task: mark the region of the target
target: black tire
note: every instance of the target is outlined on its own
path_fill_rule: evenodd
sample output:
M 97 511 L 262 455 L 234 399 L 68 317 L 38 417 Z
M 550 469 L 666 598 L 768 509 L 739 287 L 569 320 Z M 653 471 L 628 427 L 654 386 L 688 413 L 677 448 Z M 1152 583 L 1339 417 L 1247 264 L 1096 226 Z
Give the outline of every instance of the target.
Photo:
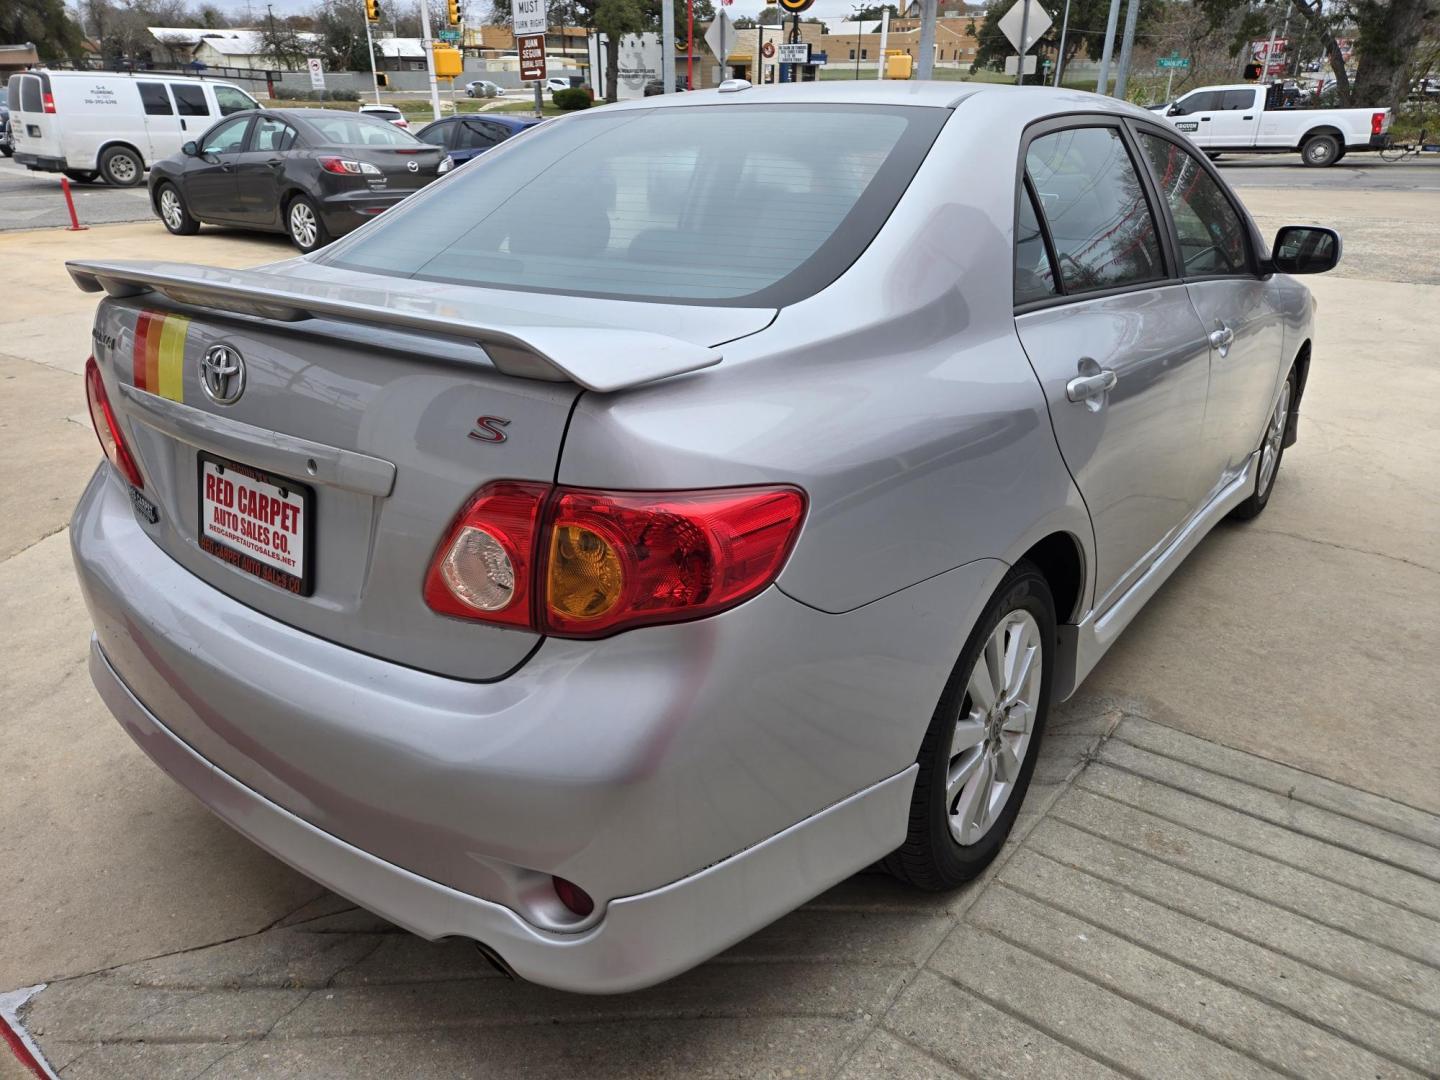
M 969 637 L 936 708 L 918 755 L 919 770 L 913 794 L 907 838 L 902 846 L 881 861 L 883 868 L 902 880 L 923 889 L 938 891 L 953 888 L 979 875 L 995 857 L 1011 831 L 1032 777 L 1048 711 L 1057 647 L 1054 602 L 1047 582 L 1034 565 L 1022 560 L 1006 574 Z M 951 807 L 945 793 L 951 765 L 951 743 L 957 720 L 971 707 L 969 681 L 990 638 L 1004 618 L 1023 611 L 1033 618 L 1039 636 L 1041 671 L 1038 696 L 1031 718 L 1030 737 L 1007 799 L 981 838 L 963 846 L 951 832 Z M 956 795 L 956 802 L 966 797 L 963 789 Z
M 285 215 L 285 225 L 286 231 L 295 247 L 303 253 L 315 251 L 331 242 L 333 238 L 326 226 L 318 208 L 312 199 L 302 194 L 297 194 L 286 204 Z M 304 219 L 305 214 L 313 227 L 313 231 L 306 228 L 299 219 Z
M 1340 142 L 1333 135 L 1316 135 L 1307 139 L 1301 147 L 1302 164 L 1311 167 L 1329 167 L 1339 160 L 1340 152 Z
M 14 152 L 12 148 L 8 146 L 0 146 L 0 155 L 2 155 L 6 158 L 12 158 Z
M 174 235 L 194 235 L 199 232 L 200 222 L 190 214 L 182 193 L 176 185 L 167 182 L 160 185 L 156 192 L 156 210 L 165 227 Z
M 145 170 L 142 157 L 136 150 L 124 145 L 108 147 L 101 156 L 99 163 L 99 172 L 108 184 L 118 187 L 128 187 L 137 185 L 144 180 Z
M 1231 511 L 1229 517 L 1238 521 L 1249 521 L 1259 516 L 1267 506 L 1277 480 L 1284 451 L 1284 434 L 1296 401 L 1297 380 L 1296 371 L 1292 368 L 1270 417 L 1260 443 L 1261 464 L 1256 467 L 1256 486 L 1250 496 Z M 1266 471 L 1265 460 L 1267 445 L 1274 453 L 1273 467 Z
M 68 169 L 63 171 L 63 175 L 73 182 L 78 183 L 87 184 L 92 183 L 100 177 L 99 171 L 85 170 L 74 170 Z

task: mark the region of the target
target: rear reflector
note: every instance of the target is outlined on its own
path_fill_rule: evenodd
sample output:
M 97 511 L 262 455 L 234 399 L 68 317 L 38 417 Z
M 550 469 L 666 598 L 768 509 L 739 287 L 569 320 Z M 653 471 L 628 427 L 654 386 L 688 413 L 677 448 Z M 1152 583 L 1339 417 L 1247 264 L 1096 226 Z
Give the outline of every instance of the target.
M 104 453 L 111 464 L 135 487 L 144 490 L 143 479 L 127 446 L 110 404 L 96 360 L 91 356 L 85 365 L 85 384 L 91 420 Z
M 553 877 L 552 882 L 555 893 L 565 907 L 572 913 L 581 918 L 589 916 L 594 911 L 594 902 L 590 895 L 577 885 L 565 879 L 558 877 Z
M 637 626 L 693 620 L 716 614 L 751 598 L 774 581 L 793 547 L 805 510 L 805 495 L 793 487 L 748 488 L 656 493 L 603 492 L 515 482 L 495 482 L 481 489 L 464 509 L 438 549 L 425 581 L 424 600 L 441 614 L 526 628 L 553 636 L 595 639 Z

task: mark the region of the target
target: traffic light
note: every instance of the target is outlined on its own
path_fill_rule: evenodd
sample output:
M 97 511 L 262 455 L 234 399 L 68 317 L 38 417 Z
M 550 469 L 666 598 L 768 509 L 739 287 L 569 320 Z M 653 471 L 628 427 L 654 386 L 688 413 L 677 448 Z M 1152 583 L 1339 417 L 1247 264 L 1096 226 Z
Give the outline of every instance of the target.
M 448 23 L 452 26 L 459 26 L 461 19 L 461 13 L 459 0 L 447 0 Z
M 378 23 L 380 19 L 379 6 L 378 0 L 364 0 L 365 12 L 367 21 L 374 23 Z
M 1254 81 L 1262 78 L 1262 65 L 1258 63 L 1249 63 L 1244 66 L 1242 77 L 1247 81 Z

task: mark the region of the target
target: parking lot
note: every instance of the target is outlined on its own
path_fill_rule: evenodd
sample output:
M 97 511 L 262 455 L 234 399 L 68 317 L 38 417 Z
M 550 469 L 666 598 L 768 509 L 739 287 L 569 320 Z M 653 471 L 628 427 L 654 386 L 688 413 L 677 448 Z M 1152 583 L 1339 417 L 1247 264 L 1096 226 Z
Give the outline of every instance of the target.
M 1002 856 L 982 879 L 951 895 L 917 894 L 878 874 L 860 874 L 693 972 L 650 991 L 607 999 L 569 995 L 506 980 L 464 942 L 424 943 L 323 890 L 230 831 L 160 772 L 112 721 L 85 674 L 89 624 L 70 566 L 67 517 L 99 456 L 80 383 L 95 300 L 69 284 L 64 258 L 151 258 L 246 267 L 290 256 L 285 240 L 206 228 L 197 237 L 172 237 L 150 216 L 143 189 L 76 189 L 87 232 L 65 232 L 57 181 L 0 164 L 0 256 L 11 270 L 0 350 L 0 618 L 7 629 L 0 734 L 8 758 L 0 793 L 0 1007 L 17 1017 L 61 1077 L 336 1076 L 1156 1076 L 1419 1076 L 1440 1074 L 1440 682 L 1433 673 L 1440 640 L 1440 379 L 1433 320 L 1440 307 L 1440 161 L 1389 165 L 1367 158 L 1316 171 L 1287 158 L 1225 160 L 1221 165 L 1267 233 L 1284 223 L 1329 223 L 1345 234 L 1345 259 L 1336 273 L 1308 280 L 1319 302 L 1317 340 L 1300 429 L 1265 517 L 1248 526 L 1222 524 L 1192 555 L 1053 721 L 1021 823 Z M 24 1076 L 0 1050 L 0 1079 Z

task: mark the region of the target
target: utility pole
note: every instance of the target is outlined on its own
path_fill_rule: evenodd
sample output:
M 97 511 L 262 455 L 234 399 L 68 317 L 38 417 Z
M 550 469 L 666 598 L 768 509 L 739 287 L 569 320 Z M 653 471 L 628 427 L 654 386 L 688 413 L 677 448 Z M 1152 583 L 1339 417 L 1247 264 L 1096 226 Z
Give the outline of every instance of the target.
M 663 94 L 672 94 L 676 92 L 675 54 L 675 27 L 674 6 L 672 0 L 660 0 L 662 28 L 661 56 Z
M 921 0 L 921 18 L 918 61 L 916 73 L 919 79 L 926 80 L 933 78 L 937 12 L 937 0 Z
M 1021 87 L 1024 83 L 1025 71 L 1025 63 L 1028 44 L 1028 27 L 1030 0 L 1022 0 L 1022 20 L 1020 36 L 1019 56 L 1017 62 L 1017 70 L 1016 85 Z
M 1066 0 L 1056 61 L 1056 66 L 1053 86 L 1058 89 L 1061 84 L 1061 75 L 1063 70 L 1071 0 Z
M 1111 0 L 1110 4 L 1099 72 L 1097 78 L 1096 93 L 1104 95 L 1109 94 L 1109 75 L 1120 8 L 1120 0 Z
M 434 49 L 428 5 L 428 0 L 419 0 L 423 40 L 422 44 L 425 55 L 429 90 L 434 120 L 440 119 L 441 113 L 438 86 L 435 68 Z
M 882 80 L 886 78 L 886 51 L 888 43 L 888 33 L 889 7 L 882 8 L 882 15 L 877 73 L 877 79 Z
M 1139 12 L 1139 0 L 1128 0 L 1124 33 L 1114 95 L 1121 100 L 1125 100 L 1128 79 Z

